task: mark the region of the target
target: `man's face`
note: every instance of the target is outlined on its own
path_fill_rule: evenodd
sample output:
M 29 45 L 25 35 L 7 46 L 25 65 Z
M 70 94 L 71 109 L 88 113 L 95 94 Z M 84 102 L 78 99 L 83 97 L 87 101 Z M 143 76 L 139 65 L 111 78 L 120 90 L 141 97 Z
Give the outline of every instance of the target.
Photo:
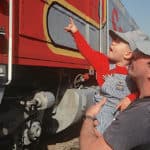
M 128 43 L 125 42 L 119 38 L 115 37 L 117 38 L 112 38 L 112 43 L 111 43 L 108 55 L 108 57 L 110 60 L 115 62 L 116 63 L 121 62 L 124 58 L 125 53 L 130 50 Z
M 130 74 L 132 78 L 136 80 L 141 80 L 145 81 L 144 80 L 149 78 L 150 80 L 150 57 L 148 58 L 139 58 L 135 60 L 134 59 L 131 61 L 131 65 L 129 67 L 129 76 Z

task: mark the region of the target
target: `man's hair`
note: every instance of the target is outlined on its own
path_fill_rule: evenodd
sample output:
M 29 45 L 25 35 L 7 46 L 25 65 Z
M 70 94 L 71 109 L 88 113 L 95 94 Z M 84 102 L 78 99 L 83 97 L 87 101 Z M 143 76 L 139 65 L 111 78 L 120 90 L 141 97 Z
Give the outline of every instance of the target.
M 135 60 L 142 58 L 150 58 L 150 55 L 147 55 L 141 52 L 141 51 L 137 49 L 135 50 L 134 50 L 132 55 L 132 59 Z

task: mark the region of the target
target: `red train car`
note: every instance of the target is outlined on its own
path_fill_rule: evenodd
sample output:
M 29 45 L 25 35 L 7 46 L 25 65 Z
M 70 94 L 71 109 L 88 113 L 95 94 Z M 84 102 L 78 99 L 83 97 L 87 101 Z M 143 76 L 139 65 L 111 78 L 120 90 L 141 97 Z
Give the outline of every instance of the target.
M 5 139 L 0 142 L 0 145 L 10 145 L 10 149 L 23 149 L 28 147 L 33 143 L 39 140 L 42 133 L 54 134 L 62 131 L 81 118 L 82 114 L 88 103 L 84 98 L 76 98 L 79 96 L 84 95 L 86 99 L 87 92 L 91 92 L 91 96 L 97 90 L 90 87 L 96 84 L 95 75 L 91 66 L 79 52 L 73 40 L 72 36 L 64 31 L 64 27 L 68 25 L 69 17 L 73 18 L 80 31 L 84 36 L 90 45 L 96 50 L 106 53 L 109 46 L 109 29 L 112 28 L 119 31 L 126 31 L 134 29 L 138 27 L 134 21 L 129 15 L 124 7 L 119 0 L 81 0 L 0 0 L 0 128 L 0 138 Z M 10 144 L 4 144 L 5 140 Z M 70 116 L 65 117 L 69 112 Z M 50 133 L 46 131 L 50 129 Z M 70 98 L 73 98 L 72 103 Z

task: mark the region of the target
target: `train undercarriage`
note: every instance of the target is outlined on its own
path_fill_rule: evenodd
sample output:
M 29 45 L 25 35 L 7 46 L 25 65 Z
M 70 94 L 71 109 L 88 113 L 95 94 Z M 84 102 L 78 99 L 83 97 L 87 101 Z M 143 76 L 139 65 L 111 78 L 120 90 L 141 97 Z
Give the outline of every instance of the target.
M 93 74 L 92 75 L 86 70 L 80 70 L 60 69 L 58 68 L 52 69 L 40 67 L 12 66 L 14 67 L 13 78 L 15 78 L 15 81 L 12 80 L 11 84 L 8 87 L 2 88 L 4 92 L 3 99 L 1 100 L 0 111 L 0 148 L 13 150 L 34 149 L 38 149 L 40 141 L 41 141 L 47 137 L 50 138 L 55 135 L 59 134 L 68 128 L 80 121 L 85 110 L 91 103 L 91 100 L 96 91 L 97 91 L 95 78 Z

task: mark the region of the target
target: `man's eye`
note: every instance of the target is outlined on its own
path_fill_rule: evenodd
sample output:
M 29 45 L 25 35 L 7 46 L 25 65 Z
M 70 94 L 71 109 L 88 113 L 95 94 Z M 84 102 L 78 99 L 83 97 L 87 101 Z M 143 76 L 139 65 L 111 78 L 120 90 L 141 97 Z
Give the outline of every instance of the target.
M 148 62 L 148 66 L 150 69 L 150 62 Z

